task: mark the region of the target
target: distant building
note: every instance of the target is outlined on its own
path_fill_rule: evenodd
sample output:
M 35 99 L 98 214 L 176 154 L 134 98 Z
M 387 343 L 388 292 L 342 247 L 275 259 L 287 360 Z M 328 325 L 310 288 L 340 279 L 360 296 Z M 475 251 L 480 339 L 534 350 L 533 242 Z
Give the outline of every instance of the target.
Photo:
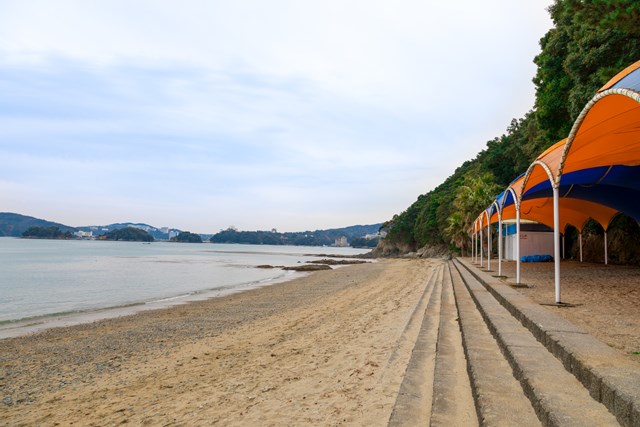
M 78 231 L 74 233 L 75 236 L 81 239 L 92 239 L 93 237 L 93 232 L 91 231 Z
M 169 239 L 171 239 L 178 236 L 179 234 L 179 232 L 175 230 L 170 230 L 168 234 Z
M 368 240 L 380 238 L 384 238 L 387 234 L 387 232 L 386 231 L 382 231 L 374 234 L 368 234 L 363 237 Z
M 348 246 L 348 242 L 346 237 L 344 236 L 341 237 L 336 239 L 335 240 L 334 246 L 337 247 L 346 247 Z
M 160 231 L 165 234 L 168 234 L 169 232 L 169 228 L 167 227 L 163 227 L 159 229 L 161 230 Z

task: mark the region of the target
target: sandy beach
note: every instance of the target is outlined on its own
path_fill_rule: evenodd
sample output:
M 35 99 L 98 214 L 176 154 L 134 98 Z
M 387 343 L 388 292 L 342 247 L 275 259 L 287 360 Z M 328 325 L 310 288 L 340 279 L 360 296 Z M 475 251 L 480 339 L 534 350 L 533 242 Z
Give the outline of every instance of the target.
M 227 426 L 334 425 L 386 426 L 419 331 L 409 320 L 420 303 L 430 273 L 442 260 L 385 259 L 377 262 L 317 272 L 295 280 L 209 300 L 92 323 L 48 330 L 42 333 L 0 341 L 0 389 L 3 400 L 0 411 L 3 424 L 15 426 L 47 425 L 222 425 Z M 562 266 L 563 300 L 573 305 L 567 308 L 549 307 L 639 363 L 633 352 L 640 350 L 638 268 L 564 262 Z M 531 264 L 523 266 L 523 280 L 531 287 L 518 290 L 545 306 L 553 300 L 553 264 Z M 515 263 L 505 263 L 504 272 L 511 277 Z
M 3 340 L 0 349 L 2 403 L 0 417 L 7 425 L 113 425 L 127 422 L 137 425 L 386 425 L 394 403 L 418 330 L 406 330 L 407 323 L 424 290 L 429 271 L 441 260 L 384 260 L 371 264 L 350 266 L 317 273 L 291 281 L 220 298 L 88 324 L 52 329 L 36 335 Z

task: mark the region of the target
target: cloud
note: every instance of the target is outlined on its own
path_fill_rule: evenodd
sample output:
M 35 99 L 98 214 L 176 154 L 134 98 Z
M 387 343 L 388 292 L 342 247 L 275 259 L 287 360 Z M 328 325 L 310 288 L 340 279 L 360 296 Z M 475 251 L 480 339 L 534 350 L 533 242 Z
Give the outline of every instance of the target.
M 533 105 L 532 60 L 538 49 L 537 41 L 551 24 L 541 5 L 501 0 L 456 3 L 406 1 L 238 2 L 183 1 L 179 7 L 168 1 L 96 2 L 60 1 L 3 2 L 0 6 L 0 155 L 12 166 L 0 171 L 0 181 L 31 190 L 28 201 L 14 191 L 4 200 L 8 210 L 31 208 L 33 213 L 71 224 L 123 220 L 147 221 L 205 232 L 234 224 L 242 228 L 304 229 L 383 221 L 407 207 L 420 194 L 431 189 L 507 127 L 512 117 L 520 117 Z

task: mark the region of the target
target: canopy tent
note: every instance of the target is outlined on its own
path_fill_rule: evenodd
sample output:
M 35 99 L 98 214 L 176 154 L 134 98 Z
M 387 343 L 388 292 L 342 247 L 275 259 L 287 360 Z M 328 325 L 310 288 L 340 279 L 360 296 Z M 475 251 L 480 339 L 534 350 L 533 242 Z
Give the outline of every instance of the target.
M 534 220 L 554 228 L 554 250 L 556 281 L 556 302 L 560 304 L 559 267 L 559 234 L 569 223 L 581 231 L 589 217 L 600 223 L 605 231 L 605 263 L 607 259 L 606 250 L 606 231 L 613 217 L 620 211 L 640 222 L 640 60 L 621 72 L 600 89 L 591 101 L 586 105 L 573 126 L 569 136 L 550 147 L 537 157 L 525 174 L 514 180 L 474 222 L 473 234 L 487 227 L 487 242 L 490 249 L 490 224 L 516 218 L 518 235 L 520 218 Z M 520 282 L 520 266 L 517 258 L 517 283 Z M 499 240 L 499 272 L 501 257 L 501 244 Z
M 573 225 L 580 233 L 590 218 L 598 222 L 606 231 L 612 219 L 618 212 L 617 210 L 595 203 L 589 201 L 577 199 L 561 198 L 559 202 L 560 212 L 560 229 L 563 233 L 569 225 Z M 547 227 L 553 228 L 553 198 L 551 197 L 523 200 L 520 206 L 520 218 L 530 220 L 549 226 Z M 516 219 L 515 204 L 511 204 L 502 210 L 502 221 Z M 498 222 L 498 213 L 492 215 L 490 222 L 493 224 Z

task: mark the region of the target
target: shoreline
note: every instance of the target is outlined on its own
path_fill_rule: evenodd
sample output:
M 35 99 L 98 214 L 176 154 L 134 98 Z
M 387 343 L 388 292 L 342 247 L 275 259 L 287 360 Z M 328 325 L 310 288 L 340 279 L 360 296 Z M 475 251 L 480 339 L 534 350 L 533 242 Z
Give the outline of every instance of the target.
M 300 275 L 284 270 L 261 271 L 254 268 L 260 264 L 268 263 L 292 266 L 318 257 L 310 247 L 267 247 L 255 248 L 245 245 L 210 244 L 206 246 L 171 244 L 165 247 L 133 244 L 129 242 L 110 242 L 108 250 L 87 241 L 79 241 L 71 249 L 52 240 L 30 239 L 0 238 L 1 249 L 10 255 L 3 258 L 0 291 L 6 296 L 0 304 L 0 340 L 44 330 L 51 327 L 59 327 L 123 316 L 228 294 L 295 278 Z M 339 258 L 341 252 L 355 252 L 351 249 L 336 252 Z M 314 251 L 325 252 L 325 247 Z
M 369 425 L 385 425 L 395 401 L 395 397 L 415 341 L 404 338 L 407 320 L 414 311 L 426 285 L 424 278 L 438 262 L 431 260 L 385 260 L 312 273 L 289 281 L 225 296 L 159 310 L 143 312 L 130 316 L 47 330 L 40 333 L 3 340 L 0 349 L 0 366 L 2 370 L 0 416 L 10 425 L 70 424 L 113 424 L 122 422 L 191 425 L 218 422 L 222 425 L 351 424 L 362 421 Z
M 214 298 L 219 298 L 234 294 L 248 291 L 262 287 L 286 282 L 303 276 L 307 273 L 284 271 L 282 276 L 270 279 L 246 283 L 231 287 L 224 287 L 202 291 L 196 291 L 189 293 L 150 301 L 136 302 L 119 306 L 107 307 L 90 310 L 65 313 L 55 313 L 38 316 L 0 322 L 0 341 L 10 338 L 14 338 L 42 332 L 54 328 L 61 328 L 134 315 L 142 312 L 165 309 L 200 301 L 204 301 Z
M 295 279 L 224 296 L 117 318 L 107 319 L 3 340 L 0 349 L 0 418 L 10 425 L 51 425 L 60 424 L 110 425 L 128 422 L 138 425 L 191 425 L 214 424 L 234 426 L 255 425 L 387 425 L 416 343 L 421 322 L 411 322 L 412 316 L 425 310 L 427 282 L 443 261 L 434 259 L 382 259 L 377 262 L 315 272 Z M 573 317 L 576 325 L 590 320 L 592 329 L 586 331 L 626 354 L 639 343 L 638 319 L 625 319 L 625 310 L 637 309 L 637 270 L 568 263 L 564 270 L 567 297 L 577 304 L 572 308 L 543 308 Z M 527 282 L 535 286 L 521 290 L 539 304 L 552 296 L 552 267 L 541 264 L 527 267 Z M 622 337 L 631 346 L 623 349 L 610 340 Z

